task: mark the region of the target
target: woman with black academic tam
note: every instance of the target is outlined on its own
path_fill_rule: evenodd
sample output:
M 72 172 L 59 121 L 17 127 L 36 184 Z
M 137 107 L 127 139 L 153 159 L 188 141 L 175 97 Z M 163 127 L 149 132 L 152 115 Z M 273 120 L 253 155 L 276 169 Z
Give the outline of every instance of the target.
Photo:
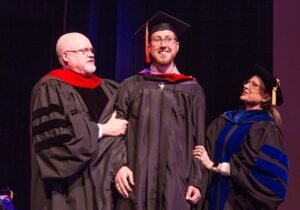
M 205 198 L 203 210 L 275 210 L 285 197 L 288 178 L 288 159 L 283 147 L 283 139 L 282 134 L 278 125 L 281 121 L 279 113 L 274 106 L 283 104 L 283 97 L 279 84 L 279 80 L 274 78 L 271 74 L 261 67 L 256 66 L 253 70 L 250 78 L 244 82 L 243 90 L 240 99 L 244 105 L 244 109 L 240 110 L 227 111 L 214 120 L 209 127 L 207 131 L 205 148 L 202 146 L 196 146 L 193 152 L 195 156 L 203 163 L 210 172 L 209 185 Z

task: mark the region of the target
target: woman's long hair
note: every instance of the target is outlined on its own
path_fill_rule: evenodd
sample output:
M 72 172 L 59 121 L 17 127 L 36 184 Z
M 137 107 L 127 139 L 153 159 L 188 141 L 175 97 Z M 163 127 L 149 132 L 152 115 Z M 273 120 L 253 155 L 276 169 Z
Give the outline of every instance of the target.
M 264 110 L 270 114 L 278 125 L 280 125 L 282 123 L 282 119 L 280 114 L 276 107 L 273 104 L 272 106 L 271 100 L 270 100 L 266 102 L 262 102 L 261 106 L 263 110 Z

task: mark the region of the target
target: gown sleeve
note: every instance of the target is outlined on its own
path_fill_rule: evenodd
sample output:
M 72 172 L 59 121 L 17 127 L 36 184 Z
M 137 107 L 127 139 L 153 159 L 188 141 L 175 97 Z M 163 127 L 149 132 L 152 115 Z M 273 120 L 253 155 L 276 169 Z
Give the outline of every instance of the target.
M 199 88 L 196 95 L 192 110 L 193 110 L 192 117 L 193 124 L 194 128 L 194 146 L 197 145 L 204 145 L 205 143 L 205 108 L 206 110 L 205 103 L 205 96 L 202 88 Z M 193 170 L 192 181 L 190 184 L 199 188 L 200 188 L 202 194 L 205 189 L 204 185 L 206 185 L 207 179 L 207 172 L 206 168 L 200 163 L 199 165 L 199 160 L 194 157 L 193 158 Z M 201 183 L 200 185 L 198 184 Z
M 126 119 L 126 121 L 129 117 L 130 100 L 130 96 L 128 86 L 126 82 L 123 82 L 118 90 L 117 96 L 116 98 L 115 109 L 117 112 L 117 117 L 122 119 Z
M 91 120 L 88 114 L 87 109 L 82 100 L 72 87 L 56 80 L 50 80 L 34 88 L 33 95 L 32 94 L 31 119 L 32 128 L 31 132 L 32 138 L 32 147 L 35 158 L 36 157 L 42 178 L 64 178 L 75 174 L 79 171 L 86 167 L 97 145 L 98 128 L 96 123 Z
M 197 92 L 193 106 L 192 120 L 194 129 L 194 144 L 193 148 L 196 145 L 205 145 L 205 112 L 206 108 L 205 103 L 205 96 L 202 88 Z M 206 194 L 208 179 L 208 172 L 204 165 L 197 159 L 194 156 L 192 162 L 193 160 L 192 167 L 193 167 L 191 176 L 188 184 L 197 187 L 200 191 L 201 195 L 201 199 L 197 202 L 196 209 L 201 209 L 202 206 L 204 201 L 204 195 Z
M 114 109 L 117 113 L 117 118 L 119 119 L 123 119 L 128 120 L 129 110 L 129 92 L 127 87 L 125 83 L 122 83 L 119 88 L 116 94 L 115 93 L 114 106 L 113 104 Z M 117 143 L 115 143 L 115 144 L 118 149 L 114 149 L 119 152 L 117 152 L 117 154 L 112 157 L 111 160 L 113 167 L 113 174 L 116 174 L 121 167 L 127 165 L 128 161 L 127 158 L 127 154 L 128 154 L 125 142 L 127 142 L 128 134 L 128 130 L 131 125 L 128 125 L 127 131 L 124 136 L 121 136 L 117 138 Z M 112 138 L 115 139 L 116 141 L 116 138 Z
M 213 154 L 215 150 L 216 139 L 217 139 L 219 134 L 221 130 L 225 124 L 225 122 L 224 118 L 220 117 L 214 119 L 211 123 L 207 129 L 206 136 L 205 147 L 207 151 L 208 155 L 213 162 L 214 159 Z
M 285 197 L 288 178 L 288 159 L 283 147 L 282 136 L 279 129 L 275 123 L 269 121 L 267 122 L 259 122 L 254 124 L 249 132 L 239 153 L 234 154 L 230 160 L 230 165 L 232 184 L 234 189 L 244 192 L 255 202 L 257 202 L 263 206 L 268 207 L 268 209 L 273 209 L 281 203 Z

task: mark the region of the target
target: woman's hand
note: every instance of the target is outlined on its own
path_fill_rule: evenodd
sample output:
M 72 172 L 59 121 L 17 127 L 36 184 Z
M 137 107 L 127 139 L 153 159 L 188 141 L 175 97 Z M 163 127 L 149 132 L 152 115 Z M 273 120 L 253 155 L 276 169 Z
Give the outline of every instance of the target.
M 206 150 L 205 150 L 204 146 L 198 145 L 197 145 L 193 151 L 193 155 L 198 159 L 201 161 L 201 162 L 207 169 L 212 170 L 213 166 L 214 163 L 211 160 L 208 155 Z

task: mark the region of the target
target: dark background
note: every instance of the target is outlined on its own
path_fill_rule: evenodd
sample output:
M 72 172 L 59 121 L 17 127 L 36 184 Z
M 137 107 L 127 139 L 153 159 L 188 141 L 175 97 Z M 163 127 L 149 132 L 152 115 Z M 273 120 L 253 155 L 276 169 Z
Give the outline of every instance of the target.
M 134 0 L 130 1 L 106 0 L 88 0 L 84 1 L 68 0 L 17 0 L 4 2 L 0 8 L 0 36 L 1 40 L 0 59 L 1 69 L 0 73 L 1 83 L 1 110 L 0 183 L 0 187 L 10 186 L 15 192 L 14 202 L 16 207 L 23 210 L 29 209 L 30 176 L 30 150 L 29 129 L 30 97 L 31 89 L 38 79 L 52 69 L 59 67 L 55 53 L 55 46 L 57 38 L 63 33 L 76 31 L 87 35 L 91 40 L 96 50 L 97 75 L 121 82 L 125 78 L 139 71 L 144 66 L 142 50 L 143 44 L 134 36 L 134 32 L 150 17 L 159 10 L 166 12 L 190 24 L 191 28 L 180 40 L 180 49 L 176 64 L 181 72 L 196 77 L 203 87 L 206 94 L 207 110 L 207 123 L 223 111 L 239 107 L 239 95 L 241 91 L 241 85 L 247 74 L 249 67 L 254 64 L 261 64 L 272 72 L 273 66 L 273 0 L 233 0 L 225 1 L 203 0 Z

